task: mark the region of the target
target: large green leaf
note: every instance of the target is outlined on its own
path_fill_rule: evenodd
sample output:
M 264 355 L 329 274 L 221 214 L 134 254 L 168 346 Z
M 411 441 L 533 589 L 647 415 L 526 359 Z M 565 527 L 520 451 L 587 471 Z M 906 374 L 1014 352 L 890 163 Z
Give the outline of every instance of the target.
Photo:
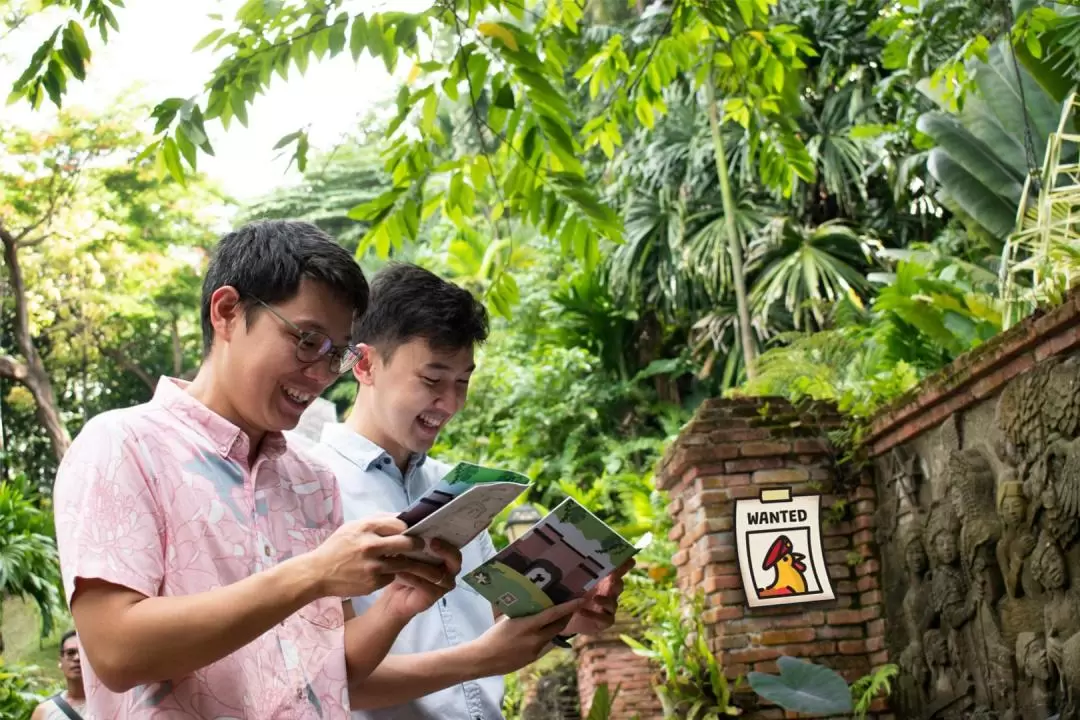
M 938 146 L 990 191 L 1018 203 L 1022 190 L 1025 175 L 1014 167 L 1007 165 L 996 152 L 971 133 L 953 116 L 937 112 L 929 112 L 918 118 L 917 129 L 933 138 Z
M 932 176 L 947 190 L 949 198 L 958 205 L 980 225 L 999 238 L 1005 238 L 1014 228 L 1016 206 L 1010 199 L 995 193 L 980 182 L 962 165 L 940 148 L 934 148 L 928 155 L 927 166 Z
M 836 714 L 852 712 L 852 704 L 850 691 L 845 680 L 832 669 L 785 656 L 778 659 L 779 676 L 756 672 L 749 673 L 748 680 L 755 693 L 787 710 L 804 713 Z

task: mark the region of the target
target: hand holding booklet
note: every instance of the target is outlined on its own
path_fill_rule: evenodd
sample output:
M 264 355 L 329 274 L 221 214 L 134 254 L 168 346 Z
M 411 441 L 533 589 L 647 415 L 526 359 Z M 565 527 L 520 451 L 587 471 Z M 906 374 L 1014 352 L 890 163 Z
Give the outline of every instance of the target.
M 552 606 L 583 596 L 596 584 L 647 545 L 651 537 L 647 534 L 636 544 L 632 544 L 571 498 L 567 498 L 521 537 L 489 560 L 466 574 L 465 582 L 509 618 L 532 615 Z M 428 538 L 438 538 L 460 548 L 487 529 L 496 516 L 530 485 L 528 478 L 516 473 L 463 463 L 454 467 L 444 479 L 399 516 L 409 527 L 405 534 Z M 434 561 L 433 557 L 420 553 L 416 558 Z

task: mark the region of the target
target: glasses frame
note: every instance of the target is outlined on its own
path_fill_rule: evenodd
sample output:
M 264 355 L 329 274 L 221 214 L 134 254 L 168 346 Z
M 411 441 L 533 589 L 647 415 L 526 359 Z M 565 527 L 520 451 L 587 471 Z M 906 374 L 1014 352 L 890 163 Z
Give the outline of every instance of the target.
M 308 365 L 316 363 L 324 358 L 328 360 L 329 370 L 339 375 L 343 375 L 353 368 L 360 358 L 361 354 L 357 347 L 351 344 L 342 346 L 334 345 L 330 337 L 325 333 L 318 331 L 305 331 L 294 323 L 283 316 L 266 302 L 255 296 L 249 298 L 270 312 L 289 328 L 296 339 L 296 359 L 300 362 Z M 300 356 L 302 344 L 313 336 L 320 336 L 329 341 L 328 349 L 321 351 L 319 355 L 311 360 L 306 360 Z

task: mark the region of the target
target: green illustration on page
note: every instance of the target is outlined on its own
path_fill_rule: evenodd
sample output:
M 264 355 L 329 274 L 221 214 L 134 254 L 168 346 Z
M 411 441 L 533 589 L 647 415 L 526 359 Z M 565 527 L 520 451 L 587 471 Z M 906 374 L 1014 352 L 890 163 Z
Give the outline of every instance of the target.
M 594 585 L 642 549 L 651 538 L 647 535 L 635 545 L 630 543 L 573 499 L 568 498 L 530 529 L 525 535 L 464 577 L 466 583 L 491 602 L 501 612 L 509 617 L 527 616 L 586 594 Z

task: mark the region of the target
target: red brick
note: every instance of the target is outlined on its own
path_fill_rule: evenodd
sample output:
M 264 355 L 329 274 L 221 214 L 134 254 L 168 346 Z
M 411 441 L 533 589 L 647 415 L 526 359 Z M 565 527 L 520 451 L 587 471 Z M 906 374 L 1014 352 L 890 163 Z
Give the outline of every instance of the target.
M 689 558 L 689 554 L 687 550 L 681 550 L 676 552 L 674 556 L 672 561 L 675 566 L 680 566 L 685 565 Z
M 888 651 L 875 652 L 869 656 L 870 663 L 875 667 L 887 664 L 889 661 Z
M 769 660 L 773 660 L 783 655 L 782 648 L 776 647 L 768 648 L 751 648 L 731 650 L 726 657 L 731 661 L 738 663 L 745 663 L 752 664 L 760 661 Z
M 743 677 L 751 670 L 752 666 L 744 663 L 733 663 L 725 662 L 722 669 L 726 677 L 733 679 L 739 677 Z
M 847 595 L 854 594 L 858 592 L 855 581 L 849 580 L 840 580 L 834 582 L 834 589 L 836 593 Z
M 842 626 L 830 626 L 818 627 L 816 630 L 816 635 L 818 639 L 827 640 L 837 640 L 860 639 L 864 637 L 865 633 L 862 627 L 858 625 L 844 625 Z
M 880 590 L 873 590 L 875 591 L 865 592 L 860 596 L 860 601 L 863 606 L 870 606 L 882 603 L 883 601 L 883 597 Z
M 844 625 L 857 624 L 863 622 L 863 618 L 862 611 L 858 610 L 836 610 L 827 613 L 827 622 L 831 625 Z
M 684 535 L 685 531 L 685 527 L 681 524 L 676 524 L 669 532 L 669 540 L 673 541 L 677 541 Z
M 672 499 L 668 505 L 668 511 L 670 516 L 675 517 L 683 510 L 683 500 L 681 496 L 676 498 Z
M 737 473 L 753 472 L 763 470 L 779 468 L 783 466 L 784 462 L 781 458 L 747 458 L 743 459 L 729 461 L 725 463 L 725 472 L 730 474 Z
M 855 568 L 856 575 L 861 577 L 864 576 L 877 574 L 881 568 L 880 563 L 875 559 L 870 559 L 858 564 Z
M 882 605 L 872 605 L 874 606 L 863 607 L 861 611 L 863 620 L 868 621 L 875 620 L 884 617 Z
M 721 490 L 706 490 L 697 493 L 689 498 L 686 502 L 685 508 L 686 512 L 693 512 L 702 507 L 713 504 L 720 504 L 725 503 L 728 499 L 727 491 Z
M 707 624 L 714 624 L 731 620 L 736 620 L 743 617 L 743 606 L 734 606 L 732 607 L 716 607 L 707 609 L 703 612 L 702 619 Z
M 876 512 L 876 500 L 859 500 L 854 503 L 853 510 L 856 515 L 871 514 Z
M 840 641 L 838 644 L 838 648 L 841 653 L 847 655 L 863 654 L 867 652 L 866 641 L 864 640 L 850 640 L 846 641 Z
M 753 482 L 758 485 L 769 484 L 767 485 L 780 484 L 792 485 L 805 482 L 809 480 L 809 472 L 804 468 L 781 468 L 779 469 L 770 469 L 760 470 L 753 473 Z
M 792 614 L 785 616 L 766 617 L 762 616 L 751 616 L 728 625 L 732 631 L 751 633 L 763 632 L 772 629 L 811 627 L 822 625 L 825 621 L 825 614 L 821 611 L 805 613 L 789 608 Z M 755 614 L 761 610 L 754 610 Z
M 874 542 L 875 539 L 873 531 L 865 529 L 861 529 L 852 536 L 852 541 L 855 546 L 866 545 Z
M 690 581 L 692 586 L 699 586 L 703 583 L 704 577 L 704 568 L 700 567 L 694 567 L 690 573 Z
M 774 441 L 744 442 L 740 448 L 740 452 L 743 457 L 768 457 L 785 455 L 791 452 L 792 448 L 791 444 L 787 442 Z
M 857 589 L 861 592 L 866 592 L 876 590 L 880 587 L 876 576 L 867 576 L 860 578 L 857 582 Z
M 720 638 L 715 638 L 710 641 L 710 648 L 715 652 L 722 650 L 742 649 L 748 647 L 750 643 L 748 636 L 744 635 L 726 635 Z
M 866 639 L 866 648 L 868 652 L 875 652 L 883 650 L 885 646 L 885 641 L 883 636 L 877 636 Z
M 844 536 L 829 536 L 823 538 L 823 542 L 822 545 L 824 550 L 831 550 L 846 549 L 850 548 L 850 542 L 848 537 Z
M 725 575 L 723 576 L 716 576 L 705 578 L 703 586 L 704 592 L 708 594 L 727 589 L 742 589 L 742 584 L 741 577 L 737 575 Z
M 749 485 L 750 486 L 735 487 L 731 488 L 728 492 L 732 500 L 739 499 L 757 499 L 760 495 L 760 487 Z
M 1036 361 L 1040 361 L 1068 350 L 1080 343 L 1080 325 L 1041 342 L 1036 346 L 1034 354 Z
M 719 547 L 721 548 L 710 549 L 705 557 L 708 563 L 733 563 L 737 561 L 736 550 L 734 547 Z
M 813 628 L 808 627 L 800 629 L 776 630 L 765 631 L 761 634 L 760 643 L 767 646 L 776 645 L 786 645 L 813 641 L 815 638 L 815 632 Z
M 758 441 L 765 440 L 771 437 L 772 433 L 768 428 L 734 428 L 713 431 L 710 435 L 710 439 L 714 442 L 725 442 L 736 443 Z
M 779 674 L 779 667 L 775 661 L 762 661 L 764 662 L 759 662 L 754 665 L 754 671 L 764 673 L 775 674 Z
M 854 519 L 854 527 L 859 530 L 864 530 L 872 528 L 876 525 L 874 515 L 861 514 L 856 516 Z
M 974 383 L 971 389 L 972 396 L 980 399 L 992 395 L 1004 385 L 1007 381 L 1028 370 L 1033 366 L 1037 355 L 1044 344 L 1036 348 L 1036 354 L 1024 353 L 1012 359 L 1005 365 Z
M 863 485 L 855 488 L 854 498 L 857 500 L 872 500 L 876 499 L 876 493 L 873 487 Z
M 823 438 L 803 438 L 795 441 L 793 445 L 795 453 L 821 454 L 830 452 L 830 447 L 828 441 Z
M 885 621 L 882 619 L 878 619 L 867 622 L 867 632 L 868 636 L 880 636 L 884 635 L 885 629 Z

